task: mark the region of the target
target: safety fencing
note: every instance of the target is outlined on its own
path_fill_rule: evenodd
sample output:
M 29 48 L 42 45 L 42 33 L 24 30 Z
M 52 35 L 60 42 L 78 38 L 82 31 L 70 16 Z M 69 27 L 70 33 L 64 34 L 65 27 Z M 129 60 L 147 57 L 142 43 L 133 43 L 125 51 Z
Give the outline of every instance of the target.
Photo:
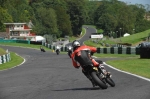
M 0 64 L 2 64 L 10 61 L 11 60 L 10 53 L 7 53 L 7 54 L 0 56 Z
M 97 48 L 97 53 L 111 54 L 133 54 L 140 55 L 140 48 L 136 47 L 109 47 L 105 48 Z
M 13 40 L 7 39 L 9 40 L 0 40 L 0 43 L 21 43 L 30 44 L 30 40 Z
M 140 55 L 140 48 L 138 47 L 110 47 L 102 48 L 98 47 L 97 49 L 97 53 L 110 54 L 131 54 Z M 56 47 L 47 43 L 42 43 L 42 45 L 50 49 L 55 50 L 56 48 Z M 66 52 L 68 48 L 66 47 L 61 47 L 61 51 L 62 51 Z

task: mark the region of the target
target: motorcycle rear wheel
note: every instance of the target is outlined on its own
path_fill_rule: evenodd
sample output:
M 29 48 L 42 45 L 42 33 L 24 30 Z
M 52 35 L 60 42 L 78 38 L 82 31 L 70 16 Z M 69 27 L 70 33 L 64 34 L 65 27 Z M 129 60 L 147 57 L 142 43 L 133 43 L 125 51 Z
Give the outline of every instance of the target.
M 92 71 L 91 76 L 96 84 L 101 88 L 103 89 L 107 89 L 108 86 L 101 80 L 99 78 L 96 73 L 97 72 L 93 72 Z

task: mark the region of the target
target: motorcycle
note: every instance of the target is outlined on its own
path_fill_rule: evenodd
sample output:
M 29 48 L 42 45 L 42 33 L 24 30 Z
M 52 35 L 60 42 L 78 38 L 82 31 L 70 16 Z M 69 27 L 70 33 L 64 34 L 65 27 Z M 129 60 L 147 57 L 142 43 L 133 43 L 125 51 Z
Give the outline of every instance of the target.
M 68 50 L 68 55 L 71 59 L 72 50 Z
M 72 50 L 71 46 L 70 48 L 69 46 L 67 53 L 68 51 L 68 55 L 71 59 Z
M 59 55 L 60 54 L 60 50 L 58 49 L 56 49 L 56 54 Z
M 40 47 L 41 52 L 46 52 L 44 48 Z
M 94 65 L 90 65 L 83 67 L 82 67 L 85 72 L 86 70 L 87 74 L 87 76 L 90 80 L 91 78 L 92 83 L 97 86 L 98 86 L 103 89 L 107 89 L 109 84 L 111 87 L 115 87 L 115 84 L 111 77 L 113 75 L 109 74 L 111 73 L 109 72 L 104 68 L 103 64 L 99 64 L 102 66 L 96 67 L 92 66 Z

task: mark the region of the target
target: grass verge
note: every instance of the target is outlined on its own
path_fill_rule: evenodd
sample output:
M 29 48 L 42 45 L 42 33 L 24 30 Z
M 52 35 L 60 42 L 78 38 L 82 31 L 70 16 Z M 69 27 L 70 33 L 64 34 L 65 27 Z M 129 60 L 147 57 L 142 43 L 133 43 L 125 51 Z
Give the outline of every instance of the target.
M 6 51 L 4 49 L 0 48 L 0 55 L 2 55 L 6 54 Z
M 36 49 L 40 49 L 41 46 L 47 51 L 52 51 L 52 50 L 46 47 L 41 45 L 28 44 L 18 43 L 0 43 L 0 45 L 14 46 L 21 47 L 31 48 Z
M 109 60 L 105 62 L 105 63 L 114 67 L 121 70 L 132 73 L 138 75 L 148 78 L 150 78 L 150 71 L 149 73 L 150 67 L 150 59 L 140 59 L 140 55 L 135 55 L 119 54 L 94 54 L 94 56 L 101 58 L 117 58 L 117 60 Z
M 10 51 L 11 61 L 8 62 L 0 65 L 0 70 L 5 70 L 11 68 L 12 68 L 19 65 L 20 64 L 24 61 L 24 59 L 16 54 L 17 53 L 11 52 Z
M 125 58 L 127 59 L 119 60 L 115 60 L 107 61 L 106 63 L 118 69 L 129 72 L 135 74 L 148 78 L 150 78 L 150 71 L 149 73 L 150 69 L 150 59 L 146 59 L 134 58 Z
M 94 56 L 102 58 L 140 58 L 140 55 L 126 54 L 107 54 L 95 53 Z

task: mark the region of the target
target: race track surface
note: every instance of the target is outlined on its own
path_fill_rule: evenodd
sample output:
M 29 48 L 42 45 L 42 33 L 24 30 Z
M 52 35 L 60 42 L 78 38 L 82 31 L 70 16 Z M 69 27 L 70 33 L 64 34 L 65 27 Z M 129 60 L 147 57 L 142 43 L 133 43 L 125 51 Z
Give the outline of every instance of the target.
M 75 69 L 72 65 L 71 60 L 67 54 L 63 54 L 57 55 L 56 54 L 49 51 L 45 52 L 40 52 L 40 50 L 31 49 L 18 47 L 2 46 L 0 46 L 1 47 L 10 51 L 16 52 L 19 55 L 23 57 L 26 61 L 21 65 L 14 68 L 8 70 L 0 71 L 0 99 L 150 99 L 150 82 L 137 77 L 120 72 L 112 69 L 106 66 L 106 69 L 112 73 L 112 79 L 115 81 L 116 85 L 115 87 L 110 87 L 110 86 L 106 89 L 104 90 L 100 88 L 93 88 L 91 82 L 82 74 L 81 69 Z M 105 59 L 100 59 L 105 62 L 113 58 L 107 58 Z

